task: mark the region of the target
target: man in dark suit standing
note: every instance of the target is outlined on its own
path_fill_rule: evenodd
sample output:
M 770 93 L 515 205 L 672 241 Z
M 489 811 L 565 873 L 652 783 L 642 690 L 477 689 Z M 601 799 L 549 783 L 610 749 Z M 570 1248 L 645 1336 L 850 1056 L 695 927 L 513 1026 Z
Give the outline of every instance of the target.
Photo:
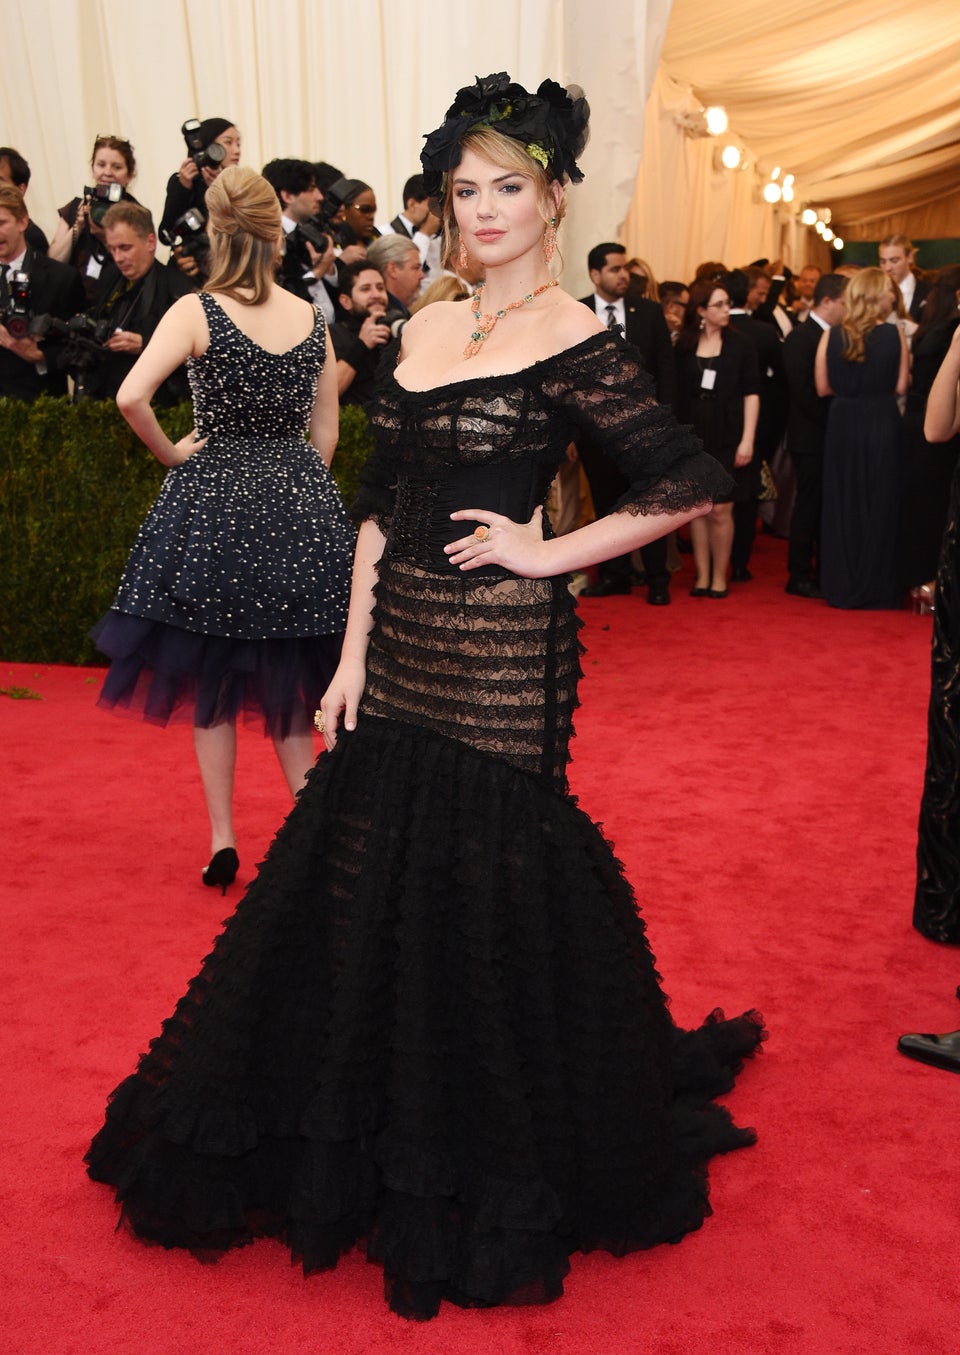
M 909 238 L 901 234 L 893 234 L 881 240 L 878 247 L 879 267 L 898 284 L 905 307 L 913 320 L 920 321 L 923 304 L 930 289 L 930 283 L 918 277 L 914 272 L 915 249 Z
M 72 267 L 51 259 L 28 246 L 25 239 L 29 218 L 22 194 L 13 186 L 0 186 L 0 306 L 5 314 L 11 298 L 14 274 L 26 274 L 28 278 L 28 312 L 30 316 L 49 315 L 59 320 L 67 320 L 83 308 L 84 296 L 80 274 Z M 0 396 L 30 402 L 42 394 L 61 395 L 66 393 L 66 379 L 55 363 L 56 341 L 38 340 L 28 333 L 14 333 L 0 317 Z M 15 331 L 26 324 L 27 316 L 7 316 Z
M 819 583 L 819 539 L 822 502 L 823 458 L 829 398 L 818 396 L 815 381 L 815 358 L 823 333 L 843 319 L 846 307 L 844 296 L 847 279 L 836 274 L 825 274 L 818 279 L 813 296 L 813 306 L 803 324 L 797 325 L 783 343 L 783 360 L 788 388 L 787 448 L 796 468 L 796 491 L 789 536 L 787 593 L 806 598 L 822 598 Z
M 676 394 L 676 367 L 670 337 L 661 307 L 654 301 L 627 295 L 630 281 L 626 252 L 621 244 L 610 242 L 595 246 L 588 255 L 588 269 L 594 292 L 580 300 L 593 309 L 605 326 L 639 349 L 643 364 L 653 380 L 657 399 L 661 404 L 672 405 Z M 598 518 L 607 515 L 627 488 L 627 480 L 611 459 L 596 446 L 581 442 L 578 449 Z M 662 539 L 641 548 L 650 605 L 666 605 L 670 603 L 669 574 L 666 565 L 666 539 Z M 629 555 L 605 562 L 599 566 L 597 583 L 583 590 L 582 596 L 604 596 L 631 591 Z

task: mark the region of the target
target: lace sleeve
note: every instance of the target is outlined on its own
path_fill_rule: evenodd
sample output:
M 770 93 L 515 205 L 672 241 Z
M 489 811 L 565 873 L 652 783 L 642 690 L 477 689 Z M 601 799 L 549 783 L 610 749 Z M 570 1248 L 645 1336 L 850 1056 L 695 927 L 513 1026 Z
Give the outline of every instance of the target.
M 678 513 L 729 494 L 732 482 L 718 462 L 705 452 L 690 427 L 678 424 L 670 409 L 655 402 L 652 379 L 646 374 L 636 349 L 609 335 L 597 335 L 597 342 L 587 341 L 566 352 L 543 386 L 545 398 L 570 421 L 572 440 L 587 438 L 613 459 L 631 483 L 612 510 L 648 515 Z

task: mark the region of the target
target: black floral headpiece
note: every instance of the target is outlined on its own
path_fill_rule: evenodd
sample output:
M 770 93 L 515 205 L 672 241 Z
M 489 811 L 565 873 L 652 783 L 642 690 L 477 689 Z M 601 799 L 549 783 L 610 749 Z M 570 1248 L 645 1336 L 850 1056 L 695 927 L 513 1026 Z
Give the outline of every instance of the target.
M 428 195 L 437 197 L 443 196 L 446 174 L 460 163 L 463 137 L 477 128 L 489 127 L 517 141 L 554 179 L 579 183 L 584 177 L 576 162 L 586 144 L 589 106 L 581 90 L 573 85 L 567 90 L 553 80 L 542 81 L 535 94 L 530 94 L 521 85 L 511 82 L 505 71 L 476 79 L 475 84 L 459 90 L 440 127 L 426 136 L 421 159 Z

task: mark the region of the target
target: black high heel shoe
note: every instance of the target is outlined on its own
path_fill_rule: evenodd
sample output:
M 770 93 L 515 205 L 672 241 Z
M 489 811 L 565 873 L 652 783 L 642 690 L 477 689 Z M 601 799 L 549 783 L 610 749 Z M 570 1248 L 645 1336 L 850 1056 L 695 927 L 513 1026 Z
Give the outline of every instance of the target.
M 220 886 L 223 896 L 226 892 L 226 888 L 234 882 L 239 866 L 239 859 L 236 851 L 233 847 L 222 849 L 215 853 L 209 864 L 202 872 L 203 884 L 211 887 Z

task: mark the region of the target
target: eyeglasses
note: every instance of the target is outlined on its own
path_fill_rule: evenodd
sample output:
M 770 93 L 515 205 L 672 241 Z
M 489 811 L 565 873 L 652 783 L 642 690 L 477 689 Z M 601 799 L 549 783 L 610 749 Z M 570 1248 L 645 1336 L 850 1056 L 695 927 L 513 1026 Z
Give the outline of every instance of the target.
M 375 214 L 377 210 L 375 205 L 370 205 L 350 204 L 350 209 L 366 214 L 372 215 Z

